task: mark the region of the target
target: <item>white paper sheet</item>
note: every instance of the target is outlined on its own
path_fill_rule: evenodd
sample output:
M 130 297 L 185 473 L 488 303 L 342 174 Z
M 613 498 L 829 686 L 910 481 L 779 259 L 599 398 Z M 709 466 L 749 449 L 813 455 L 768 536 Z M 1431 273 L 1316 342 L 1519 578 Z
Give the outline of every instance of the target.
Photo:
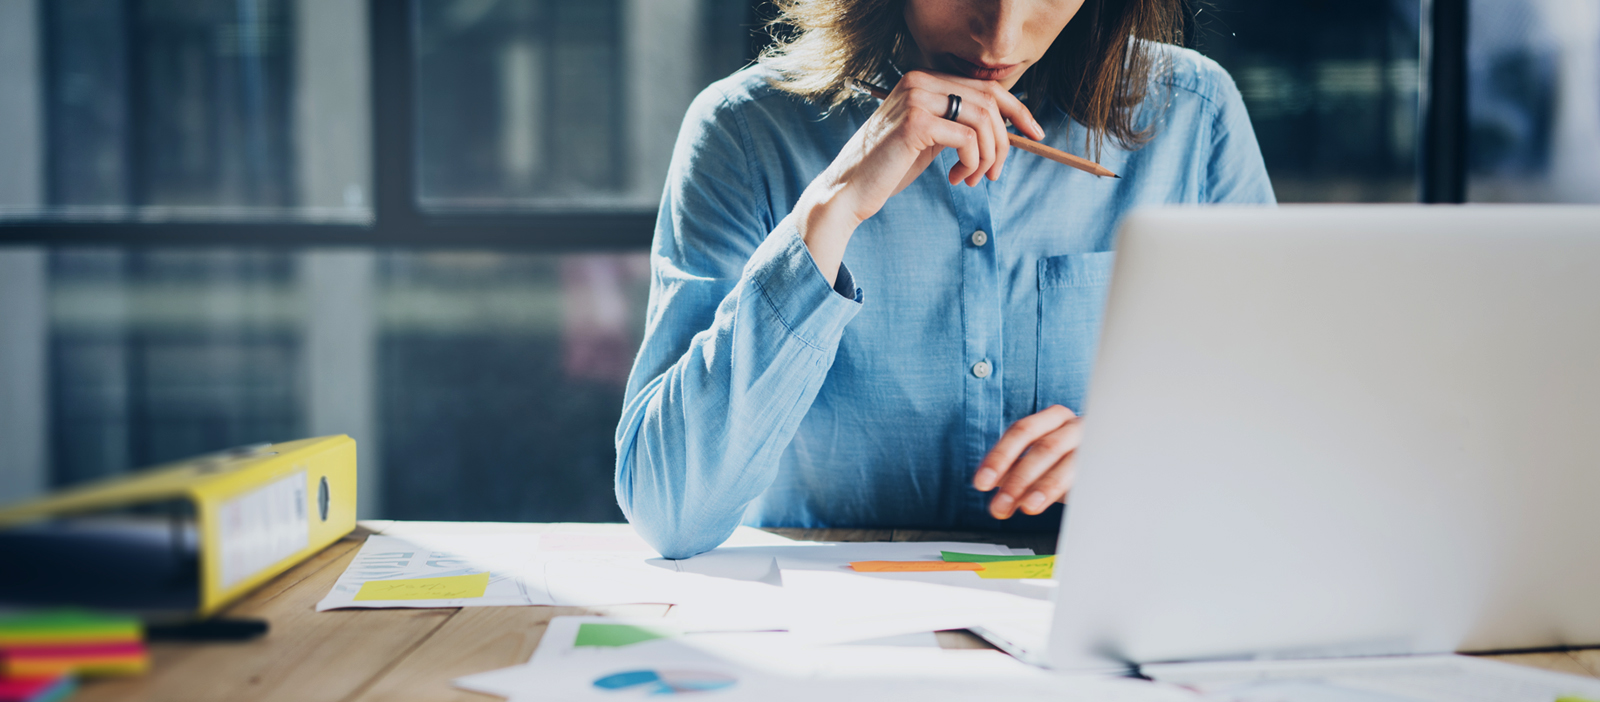
M 856 641 L 846 642 L 840 645 L 909 647 L 924 648 L 940 648 L 939 639 L 934 631 L 880 637 Z
M 536 688 L 539 680 L 538 669 L 530 664 L 522 664 L 457 678 L 453 683 L 456 687 L 475 692 L 503 697 L 511 697 L 520 690 Z M 902 636 L 843 645 L 855 645 L 875 647 L 896 647 L 939 648 L 936 637 L 930 633 Z M 595 619 L 605 621 L 615 621 L 596 617 Z
M 734 580 L 783 583 L 779 591 L 758 599 L 736 598 L 678 603 L 671 616 L 702 622 L 716 622 L 729 629 L 787 629 L 819 644 L 968 627 L 997 619 L 1033 618 L 1048 623 L 1054 581 L 984 580 L 969 572 L 890 573 L 857 573 L 847 564 L 867 560 L 940 560 L 941 550 L 990 555 L 1013 555 L 1009 548 L 986 544 L 935 542 L 931 543 L 845 543 L 721 549 L 673 564 L 684 570 Z M 770 573 L 777 566 L 777 578 Z
M 1600 700 L 1600 681 L 1587 678 L 1467 656 L 1446 655 L 1314 660 L 1144 665 L 1140 671 L 1151 677 L 1197 690 L 1215 702 L 1554 702 L 1562 698 Z
M 402 538 L 379 535 L 370 536 L 352 562 L 317 606 L 318 611 L 347 607 L 370 608 L 490 606 L 556 604 L 540 593 L 530 591 L 519 576 L 526 567 L 531 554 L 538 550 L 538 534 L 488 534 L 483 535 L 415 535 Z M 442 577 L 490 572 L 489 585 L 483 597 L 467 599 L 423 600 L 379 600 L 357 601 L 353 598 L 367 581 Z
M 510 698 L 521 687 L 534 684 L 541 667 L 559 665 L 569 657 L 576 656 L 580 659 L 597 655 L 593 650 L 584 651 L 575 645 L 580 628 L 587 624 L 636 627 L 686 636 L 721 633 L 741 633 L 734 632 L 708 631 L 685 622 L 659 618 L 592 616 L 566 616 L 552 618 L 540 640 L 540 645 L 527 663 L 457 678 L 452 684 L 463 689 Z
M 684 560 L 658 562 L 675 564 L 678 570 L 731 579 L 758 580 L 766 576 L 767 565 L 775 560 L 781 570 L 815 570 L 835 572 L 849 571 L 849 563 L 863 561 L 940 561 L 942 551 L 990 555 L 1012 555 L 1011 549 L 999 545 L 955 542 L 865 542 L 861 543 L 799 543 L 775 546 L 724 547 Z M 889 575 L 921 577 L 959 575 L 971 575 L 973 580 L 981 580 L 970 573 L 905 573 L 901 574 L 869 574 L 876 577 Z
M 580 648 L 573 646 L 578 627 L 587 622 L 628 622 L 620 619 L 585 617 L 554 619 L 530 664 L 457 679 L 458 687 L 523 700 L 609 700 L 653 697 L 701 684 L 713 688 L 690 693 L 696 698 L 736 700 L 831 700 L 837 702 L 892 699 L 944 700 L 1003 699 L 1009 702 L 1037 700 L 1099 700 L 1103 702 L 1176 702 L 1194 699 L 1189 693 L 1168 686 L 1113 678 L 1057 676 L 995 652 L 876 646 L 813 646 L 787 634 L 693 634 L 618 647 Z
M 687 576 L 647 563 L 659 555 L 629 528 L 592 531 L 573 531 L 464 533 L 443 527 L 435 533 L 409 524 L 401 535 L 372 535 L 317 607 L 318 611 L 340 608 L 407 608 L 546 605 L 579 606 L 687 601 L 700 597 L 749 597 L 750 584 L 718 581 L 700 576 Z M 362 585 L 368 581 L 442 577 L 490 572 L 490 584 L 483 597 L 459 599 L 355 600 Z M 732 541 L 758 544 L 787 543 L 788 539 L 742 527 Z
M 600 553 L 571 553 L 560 558 L 542 556 L 542 580 L 529 578 L 525 586 L 567 606 L 630 603 L 674 603 L 704 619 L 723 619 L 734 628 L 784 628 L 796 616 L 810 617 L 815 606 L 834 606 L 834 601 L 819 601 L 811 594 L 788 589 L 784 572 L 823 572 L 862 581 L 862 586 L 879 593 L 892 582 L 947 585 L 944 603 L 961 600 L 963 587 L 990 592 L 1027 592 L 1025 596 L 1048 599 L 1048 590 L 1027 591 L 1021 580 L 985 580 L 968 572 L 905 572 L 901 574 L 869 574 L 850 569 L 852 561 L 915 560 L 938 560 L 941 549 L 988 555 L 1008 555 L 1011 549 L 990 544 L 963 544 L 959 542 L 931 542 L 927 544 L 895 544 L 886 541 L 869 544 L 822 544 L 762 545 L 758 547 L 725 547 L 685 560 L 618 558 Z M 855 636 L 889 636 L 916 630 L 884 630 Z M 781 618 L 778 612 L 796 612 Z
M 372 535 L 316 609 L 548 605 L 581 606 L 645 603 L 680 604 L 703 618 L 716 618 L 735 628 L 783 628 L 796 616 L 808 616 L 813 607 L 795 603 L 795 593 L 782 593 L 783 569 L 847 574 L 858 580 L 940 582 L 954 586 L 1041 597 L 1027 581 L 983 581 L 970 573 L 861 574 L 851 571 L 847 563 L 862 560 L 938 560 L 941 550 L 997 555 L 1010 554 L 1010 549 L 994 545 L 951 542 L 931 543 L 797 544 L 724 547 L 690 560 L 663 560 L 631 531 L 516 533 L 434 533 L 412 530 L 402 535 Z M 444 577 L 489 572 L 490 584 L 483 597 L 447 599 L 355 600 L 363 584 L 370 581 Z M 881 628 L 849 633 L 852 638 L 910 633 L 918 629 Z
M 1053 617 L 1053 607 L 1042 610 L 1020 609 L 1013 613 L 1000 613 L 984 617 L 982 621 L 968 628 L 973 633 L 1003 651 L 1023 661 L 1038 665 L 1043 665 Z
M 789 630 L 815 643 L 833 643 L 914 632 L 963 629 L 999 618 L 1035 618 L 1047 621 L 1053 608 L 1051 602 L 1006 593 L 931 583 L 858 577 L 847 574 L 816 571 L 790 571 L 785 573 L 785 591 L 792 599 Z

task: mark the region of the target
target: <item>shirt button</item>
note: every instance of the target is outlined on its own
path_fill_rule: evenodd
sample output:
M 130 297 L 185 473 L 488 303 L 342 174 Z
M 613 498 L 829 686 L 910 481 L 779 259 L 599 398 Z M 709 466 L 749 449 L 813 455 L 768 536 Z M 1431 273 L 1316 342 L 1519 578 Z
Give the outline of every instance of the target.
M 980 379 L 984 379 L 990 376 L 992 371 L 991 364 L 986 360 L 980 361 L 973 365 L 971 371 L 974 376 Z
M 988 242 L 988 234 L 982 230 L 977 230 L 972 234 L 970 239 L 973 245 L 977 247 L 982 247 Z

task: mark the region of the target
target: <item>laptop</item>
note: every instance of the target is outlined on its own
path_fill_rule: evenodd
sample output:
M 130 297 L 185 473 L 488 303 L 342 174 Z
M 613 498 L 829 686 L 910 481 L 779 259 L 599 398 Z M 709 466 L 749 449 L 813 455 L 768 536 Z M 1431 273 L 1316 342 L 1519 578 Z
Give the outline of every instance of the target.
M 1043 662 L 1057 669 L 1086 670 L 1159 662 L 1499 651 L 1600 644 L 1600 336 L 1600 207 L 1289 206 L 1280 208 L 1175 208 L 1135 212 L 1122 225 L 1098 357 L 1085 407 L 1085 437 L 1059 543 L 1056 609 Z M 1040 641 L 1003 624 L 988 634 L 1038 661 Z

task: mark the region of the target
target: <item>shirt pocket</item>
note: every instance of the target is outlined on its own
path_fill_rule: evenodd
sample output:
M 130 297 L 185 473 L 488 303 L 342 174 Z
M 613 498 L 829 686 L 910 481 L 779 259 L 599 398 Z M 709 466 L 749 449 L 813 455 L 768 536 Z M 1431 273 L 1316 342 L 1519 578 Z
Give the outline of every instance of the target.
M 1115 253 L 1108 251 L 1047 257 L 1038 262 L 1039 292 L 1035 412 L 1057 403 L 1081 413 L 1095 355 Z

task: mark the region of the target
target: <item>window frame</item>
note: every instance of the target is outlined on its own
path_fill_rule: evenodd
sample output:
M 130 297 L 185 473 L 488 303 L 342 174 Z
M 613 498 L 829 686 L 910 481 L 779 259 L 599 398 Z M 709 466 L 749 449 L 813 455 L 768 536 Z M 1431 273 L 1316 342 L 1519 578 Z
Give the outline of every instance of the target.
M 651 244 L 656 216 L 654 211 L 453 213 L 424 211 L 418 204 L 415 87 L 416 64 L 412 53 L 415 17 L 412 0 L 368 0 L 368 25 L 371 59 L 370 87 L 372 156 L 372 220 L 367 223 L 259 222 L 98 222 L 19 220 L 0 222 L 0 245 L 68 245 L 341 246 L 391 246 L 421 248 L 485 248 L 547 252 L 641 250 Z M 1421 0 L 1423 56 L 1421 127 L 1417 176 L 1422 203 L 1458 203 L 1466 201 L 1466 84 L 1467 0 Z M 758 12 L 763 0 L 751 0 L 751 13 Z

